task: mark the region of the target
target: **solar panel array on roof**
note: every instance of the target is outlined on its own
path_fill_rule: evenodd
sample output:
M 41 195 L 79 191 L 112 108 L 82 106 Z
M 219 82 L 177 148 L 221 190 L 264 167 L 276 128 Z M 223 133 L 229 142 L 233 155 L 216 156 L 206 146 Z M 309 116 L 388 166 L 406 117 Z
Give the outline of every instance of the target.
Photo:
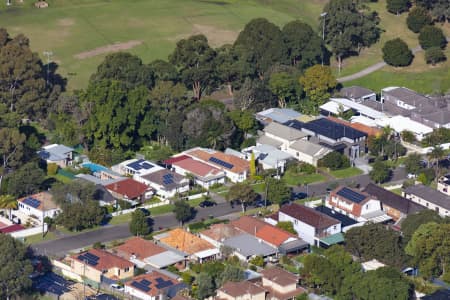
M 163 182 L 165 185 L 172 184 L 174 183 L 173 178 L 173 174 L 169 173 L 164 175 L 163 176 Z
M 78 256 L 78 259 L 92 266 L 94 266 L 98 264 L 99 257 L 96 256 L 88 252 Z
M 215 157 L 210 157 L 209 160 L 210 161 L 224 167 L 228 169 L 232 169 L 234 166 L 234 165 L 219 159 Z
M 29 197 L 25 199 L 24 198 L 23 203 L 24 203 L 34 208 L 38 208 L 40 205 L 41 203 L 42 202 L 34 198 L 30 197 Z
M 145 292 L 151 291 L 150 290 L 150 289 L 147 285 L 143 285 L 142 283 L 135 281 L 134 281 L 130 284 L 134 287 Z
M 148 286 L 152 283 L 151 282 L 145 279 L 143 279 L 139 282 L 142 284 Z
M 147 170 L 152 168 L 155 167 L 151 164 L 142 159 L 140 159 L 138 160 L 127 165 L 127 166 L 136 170 L 146 169 Z
M 366 197 L 365 195 L 359 193 L 352 190 L 348 188 L 345 187 L 343 188 L 337 192 L 337 195 L 341 196 L 355 203 L 359 203 L 363 201 Z
M 169 280 L 167 280 L 167 281 L 159 277 L 160 278 L 156 278 L 157 284 L 156 283 L 156 288 L 161 289 L 165 288 L 172 285 L 172 282 Z

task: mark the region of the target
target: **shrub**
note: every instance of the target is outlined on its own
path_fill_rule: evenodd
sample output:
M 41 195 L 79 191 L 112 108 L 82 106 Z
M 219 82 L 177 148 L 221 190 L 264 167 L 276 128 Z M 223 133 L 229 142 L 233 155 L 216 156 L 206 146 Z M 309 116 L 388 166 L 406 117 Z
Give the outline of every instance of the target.
M 397 15 L 408 10 L 410 6 L 410 1 L 408 0 L 387 0 L 387 9 L 390 13 L 397 14 Z
M 312 174 L 316 172 L 316 170 L 315 166 L 312 165 L 307 163 L 300 163 L 299 168 L 299 170 L 301 173 Z
M 426 9 L 422 7 L 418 6 L 412 9 L 409 13 L 407 19 L 407 25 L 409 29 L 415 33 L 418 33 L 425 26 L 431 24 L 432 20 L 431 17 Z
M 93 248 L 96 249 L 103 249 L 106 247 L 100 242 L 96 242 L 93 244 Z
M 383 60 L 389 65 L 397 67 L 406 66 L 410 65 L 413 59 L 413 55 L 407 44 L 400 38 L 395 38 L 397 39 L 390 40 L 386 42 L 382 49 L 383 55 Z
M 263 267 L 264 265 L 264 258 L 261 256 L 256 256 L 252 258 L 249 260 L 249 264 L 250 263 L 254 265 L 259 267 Z
M 436 26 L 427 25 L 422 28 L 419 35 L 419 42 L 421 47 L 426 50 L 433 47 L 437 47 L 442 49 L 446 47 L 447 42 L 446 38 L 443 32 L 440 28 L 434 27 Z
M 446 60 L 446 57 L 442 49 L 438 47 L 431 47 L 425 51 L 425 60 L 427 64 L 430 64 L 435 65 L 435 64 Z
M 329 153 L 320 160 L 319 159 L 318 165 L 321 167 L 325 167 L 334 170 L 342 169 L 350 167 L 350 162 L 348 158 L 344 155 L 338 152 L 334 151 Z
M 56 175 L 59 168 L 59 166 L 57 164 L 53 163 L 48 163 L 47 166 L 47 174 L 48 176 L 52 176 Z

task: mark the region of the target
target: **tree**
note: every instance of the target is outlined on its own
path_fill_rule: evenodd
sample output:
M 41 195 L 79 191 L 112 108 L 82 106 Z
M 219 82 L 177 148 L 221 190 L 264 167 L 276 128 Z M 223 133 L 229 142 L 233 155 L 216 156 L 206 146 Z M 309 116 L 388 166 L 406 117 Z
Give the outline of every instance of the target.
M 249 264 L 250 263 L 256 266 L 260 267 L 264 267 L 264 258 L 261 256 L 255 256 L 249 260 Z
M 0 234 L 0 263 L 2 267 L 0 269 L 0 299 L 15 299 L 23 294 L 31 288 L 32 284 L 30 277 L 33 271 L 33 268 L 30 260 L 28 256 L 28 250 L 26 246 L 19 241 L 8 235 L 4 234 Z
M 282 29 L 282 34 L 285 47 L 287 47 L 288 55 L 291 65 L 298 67 L 300 69 L 304 69 L 320 63 L 328 62 L 329 56 L 322 40 L 314 30 L 307 24 L 298 20 L 294 20 L 286 24 Z
M 21 162 L 24 155 L 24 145 L 26 138 L 24 134 L 20 133 L 18 129 L 14 128 L 0 128 L 0 159 L 1 163 L 0 170 L 0 189 L 1 187 L 3 178 L 6 174 L 8 170 L 18 167 Z
M 88 228 L 92 228 L 101 224 L 104 220 L 107 213 L 105 207 L 100 207 L 98 202 L 93 200 L 87 200 L 83 201 L 67 202 L 61 205 L 63 211 L 56 217 L 55 222 L 58 224 L 63 226 L 69 230 L 74 231 L 79 231 Z
M 316 65 L 307 69 L 304 74 L 299 80 L 302 85 L 305 92 L 308 98 L 314 103 L 315 109 L 317 111 L 319 106 L 323 104 L 330 96 L 330 93 L 333 91 L 337 84 L 337 82 L 331 71 L 330 67 L 326 66 Z
M 276 224 L 276 227 L 280 228 L 286 231 L 295 235 L 297 235 L 298 234 L 294 228 L 293 225 L 293 223 L 289 221 L 281 221 Z
M 179 75 L 174 65 L 168 62 L 163 60 L 158 59 L 153 61 L 149 64 L 150 69 L 153 71 L 155 79 L 156 82 L 161 81 L 171 81 L 175 83 L 179 80 Z
M 387 0 L 387 10 L 392 13 L 397 15 L 408 10 L 410 6 L 410 1 L 408 0 Z
M 221 275 L 221 284 L 223 284 L 228 281 L 237 282 L 242 281 L 244 278 L 244 272 L 240 267 L 228 264 L 227 264 Z
M 397 39 L 390 40 L 386 42 L 382 49 L 383 55 L 383 60 L 388 64 L 397 67 L 407 66 L 411 64 L 414 56 L 406 43 L 400 38 L 395 38 Z
M 372 169 L 369 174 L 371 179 L 375 181 L 377 183 L 382 183 L 386 181 L 390 178 L 390 174 L 391 172 L 389 168 L 383 161 L 379 160 L 378 160 L 373 164 Z
M 325 24 L 325 40 L 330 46 L 338 61 L 339 71 L 341 70 L 342 64 L 342 60 L 347 57 L 356 53 L 359 53 L 362 48 L 369 47 L 373 44 L 378 41 L 381 31 L 377 26 L 379 22 L 379 18 L 377 14 L 373 12 L 367 12 L 353 0 L 332 0 L 324 6 L 323 12 L 327 14 L 321 20 L 320 28 Z
M 132 88 L 143 85 L 151 89 L 154 85 L 154 73 L 151 67 L 143 64 L 141 59 L 135 55 L 124 52 L 119 52 L 107 55 L 101 64 L 97 68 L 97 72 L 92 75 L 90 81 L 93 82 L 107 80 L 111 80 L 123 82 L 128 88 Z
M 256 77 L 263 80 L 266 71 L 275 64 L 284 64 L 287 60 L 287 50 L 284 45 L 281 30 L 274 24 L 263 18 L 258 18 L 250 21 L 239 34 L 233 46 L 239 57 L 239 65 L 248 72 L 251 77 Z
M 439 224 L 432 222 L 421 225 L 414 233 L 411 239 L 405 249 L 406 253 L 412 256 L 414 262 L 419 268 L 421 274 L 428 278 L 436 276 L 437 277 L 448 272 L 448 268 L 450 265 L 450 235 L 448 234 L 450 231 L 450 224 Z
M 0 195 L 0 208 L 3 209 L 8 209 L 9 211 L 9 219 L 12 219 L 11 209 L 17 209 L 17 199 L 14 197 L 10 195 Z
M 178 68 L 182 80 L 188 88 L 192 89 L 195 99 L 200 100 L 203 93 L 207 89 L 212 90 L 217 84 L 216 67 L 215 65 L 216 51 L 209 46 L 207 38 L 203 35 L 193 35 L 187 39 L 183 39 L 177 42 L 175 50 L 169 57 L 169 61 Z
M 276 179 L 272 177 L 268 177 L 265 182 L 267 189 L 267 198 L 274 203 L 276 203 L 280 205 L 289 200 L 291 196 L 291 190 L 286 184 L 283 180 Z
M 57 203 L 61 205 L 65 203 L 86 202 L 90 200 L 99 200 L 96 186 L 92 183 L 80 179 L 76 179 L 64 184 L 62 183 L 55 184 L 52 189 L 53 200 Z
M 429 160 L 434 163 L 433 164 L 435 172 L 435 178 L 439 177 L 438 176 L 440 165 L 440 160 L 444 158 L 445 156 L 445 154 L 443 148 L 440 146 L 434 146 L 431 151 L 428 155 Z
M 255 192 L 252 187 L 247 184 L 243 183 L 237 183 L 231 187 L 227 195 L 227 200 L 232 201 L 240 201 L 242 206 L 242 211 L 244 212 L 245 211 L 245 207 L 250 203 L 254 202 L 257 196 Z
M 253 151 L 251 154 L 249 165 L 250 175 L 251 178 L 254 178 L 256 175 L 256 164 L 255 155 Z
M 425 60 L 427 64 L 432 64 L 433 66 L 440 62 L 442 62 L 446 60 L 446 57 L 442 49 L 438 47 L 430 47 L 432 48 L 428 48 L 425 52 Z
M 318 164 L 321 166 L 334 170 L 342 169 L 350 167 L 350 163 L 349 158 L 339 152 L 333 151 L 324 156 L 323 158 L 319 160 Z
M 405 130 L 401 132 L 401 137 L 404 142 L 410 143 L 414 143 L 416 141 L 416 137 L 414 133 L 408 130 Z
M 422 225 L 428 223 L 432 222 L 437 223 L 442 223 L 444 220 L 440 217 L 438 213 L 432 210 L 425 209 L 417 213 L 408 215 L 405 219 L 401 224 L 401 228 L 403 235 L 403 239 L 404 243 L 408 243 L 416 230 Z
M 412 8 L 408 15 L 407 20 L 406 20 L 408 28 L 415 33 L 419 33 L 422 28 L 427 25 L 431 24 L 432 20 L 431 17 L 426 9 L 420 6 L 415 6 L 417 7 Z
M 228 115 L 233 121 L 236 126 L 245 133 L 249 133 L 248 132 L 257 128 L 257 124 L 255 119 L 253 115 L 250 111 L 244 110 L 246 111 L 238 110 L 233 110 L 228 113 Z
M 175 201 L 174 206 L 173 212 L 175 213 L 175 218 L 182 224 L 187 221 L 191 219 L 194 215 L 194 209 L 184 200 L 177 200 L 179 201 Z
M 442 49 L 445 48 L 446 44 L 447 44 L 447 40 L 442 30 L 442 29 L 436 27 L 431 25 L 427 25 L 422 28 L 419 34 L 419 43 L 422 48 L 426 50 L 433 47 L 437 47 Z
M 197 298 L 200 299 L 205 299 L 209 297 L 210 296 L 214 295 L 215 291 L 215 286 L 213 280 L 213 279 L 208 273 L 202 272 L 197 276 L 196 280 L 197 286 Z
M 129 228 L 131 233 L 136 236 L 144 236 L 150 233 L 151 231 L 151 227 L 149 223 L 149 220 L 145 214 L 141 209 L 137 209 L 132 213 L 132 216 L 131 220 L 129 224 Z
M 411 174 L 415 174 L 417 175 L 422 168 L 422 164 L 421 163 L 422 159 L 421 155 L 416 153 L 411 153 L 413 154 L 408 155 L 405 160 L 404 162 L 406 171 Z
M 8 193 L 16 197 L 20 197 L 32 194 L 38 191 L 45 179 L 45 172 L 41 169 L 39 167 L 36 161 L 32 161 L 27 163 L 21 167 L 13 173 L 7 176 L 8 184 Z
M 216 49 L 217 53 L 216 62 L 217 70 L 217 74 L 221 82 L 225 84 L 227 88 L 229 96 L 233 96 L 234 88 L 239 85 L 239 84 L 242 79 L 242 71 L 240 68 L 238 55 L 232 45 L 228 45 L 228 44 Z
M 425 8 L 429 10 L 432 16 L 439 22 L 443 22 L 450 17 L 450 3 L 446 0 L 415 0 L 417 6 L 420 6 Z
M 295 87 L 298 85 L 298 81 L 291 75 L 285 72 L 281 72 L 279 73 L 273 73 L 270 78 L 269 83 L 269 87 L 273 94 L 278 95 L 278 106 L 282 108 L 286 107 L 288 103 L 295 99 L 296 91 L 300 89 Z
M 242 111 L 249 111 L 256 112 L 266 108 L 275 106 L 277 102 L 276 98 L 263 81 L 257 79 L 253 80 L 247 77 L 244 82 L 240 89 L 234 93 L 233 102 L 234 107 Z

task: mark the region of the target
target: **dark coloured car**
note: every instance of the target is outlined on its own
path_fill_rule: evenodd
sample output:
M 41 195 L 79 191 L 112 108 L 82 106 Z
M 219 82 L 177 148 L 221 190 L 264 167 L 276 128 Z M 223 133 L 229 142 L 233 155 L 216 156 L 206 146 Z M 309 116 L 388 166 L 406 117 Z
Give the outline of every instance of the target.
M 217 203 L 213 201 L 207 200 L 202 201 L 199 205 L 199 206 L 203 208 L 206 207 L 211 207 L 217 205 Z
M 294 200 L 303 199 L 307 198 L 309 196 L 305 193 L 303 192 L 296 192 L 295 194 L 295 191 L 292 195 L 292 199 Z
M 148 209 L 144 208 L 138 208 L 139 210 L 143 212 L 145 216 L 149 216 L 150 215 L 150 211 Z

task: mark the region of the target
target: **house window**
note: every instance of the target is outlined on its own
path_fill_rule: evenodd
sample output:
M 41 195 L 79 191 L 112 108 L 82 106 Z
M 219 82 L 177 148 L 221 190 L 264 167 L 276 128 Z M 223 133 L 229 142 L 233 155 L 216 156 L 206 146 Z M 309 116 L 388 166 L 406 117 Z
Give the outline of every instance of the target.
M 366 204 L 366 209 L 369 209 L 369 206 L 370 205 Z
M 296 152 L 296 156 L 299 157 L 299 152 Z
M 298 224 L 298 220 L 296 218 L 294 221 L 295 226 L 296 225 Z
M 429 207 L 429 203 L 427 201 L 426 206 Z
M 335 226 L 334 224 L 333 229 L 336 230 L 337 228 L 336 224 Z
M 124 269 L 125 272 L 128 272 L 129 270 L 128 266 L 127 268 Z
M 438 214 L 439 212 L 439 207 L 435 207 L 435 210 Z

